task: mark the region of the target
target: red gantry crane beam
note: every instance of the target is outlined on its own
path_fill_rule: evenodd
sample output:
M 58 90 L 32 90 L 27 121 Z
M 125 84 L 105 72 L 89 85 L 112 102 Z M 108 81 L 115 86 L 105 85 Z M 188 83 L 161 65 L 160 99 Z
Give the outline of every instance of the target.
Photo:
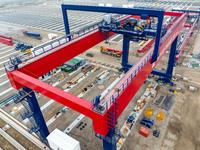
M 95 30 L 90 32 L 86 34 L 68 42 L 55 48 L 44 53 L 27 61 L 23 63 L 18 66 L 18 71 L 19 71 L 35 78 L 38 78 L 43 75 L 57 67 L 61 65 L 67 61 L 80 54 L 94 46 L 99 43 L 105 40 L 105 33 L 100 31 L 97 29 Z M 14 88 L 18 90 L 19 89 L 24 86 L 18 84 L 11 80 L 11 83 Z M 112 36 L 116 33 L 111 32 L 110 31 L 106 37 L 107 38 Z M 132 17 L 130 16 L 132 15 L 128 15 L 120 19 L 122 21 L 125 19 Z
M 186 36 L 180 48 L 179 47 L 179 52 L 176 56 L 176 61 L 177 59 L 178 61 L 183 53 L 183 51 L 188 42 L 190 37 L 191 37 L 196 25 L 198 18 L 196 18 L 194 22 Z M 184 27 L 187 26 L 185 27 L 190 27 L 185 25 Z
M 58 66 L 77 55 L 83 52 L 104 40 L 104 34 L 100 31 L 96 30 L 89 33 L 51 50 L 28 61 L 24 64 L 19 65 L 19 69 L 17 69 L 11 72 L 6 71 L 12 86 L 17 90 L 24 86 L 28 87 L 62 104 L 71 108 L 76 111 L 81 113 L 89 117 L 93 120 L 94 130 L 97 133 L 103 136 L 105 136 L 109 130 L 107 123 L 107 119 L 108 111 L 115 106 L 111 103 L 107 108 L 105 113 L 103 114 L 94 111 L 91 103 L 54 87 L 36 79 L 37 78 Z M 155 63 L 151 64 L 151 58 L 153 51 L 154 47 L 151 48 L 130 70 L 116 86 L 118 87 L 123 84 L 124 86 L 126 83 L 126 87 L 122 93 L 117 98 L 119 106 L 118 118 L 128 104 L 156 65 L 177 36 L 179 35 L 187 19 L 187 14 L 183 14 L 171 27 L 166 34 L 161 40 L 160 50 L 158 59 Z M 109 37 L 115 34 L 113 33 L 109 33 Z M 132 73 L 136 74 L 130 79 Z M 110 93 L 114 91 L 112 90 L 106 95 L 111 95 Z

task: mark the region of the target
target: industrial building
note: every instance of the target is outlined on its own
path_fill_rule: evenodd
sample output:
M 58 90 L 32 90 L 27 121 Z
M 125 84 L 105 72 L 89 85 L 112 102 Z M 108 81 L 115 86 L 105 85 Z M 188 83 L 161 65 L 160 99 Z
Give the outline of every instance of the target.
M 200 85 L 200 34 L 199 29 L 200 1 L 168 0 L 79 0 L 75 1 L 69 0 L 35 0 L 29 1 L 21 0 L 15 1 L 9 0 L 0 2 L 0 136 L 0 149 L 7 150 L 18 149 L 23 150 L 27 149 L 80 150 L 91 150 L 95 149 L 112 150 L 136 150 L 140 149 L 149 150 L 196 150 L 200 149 L 199 115 L 200 111 L 200 97 L 199 93 Z

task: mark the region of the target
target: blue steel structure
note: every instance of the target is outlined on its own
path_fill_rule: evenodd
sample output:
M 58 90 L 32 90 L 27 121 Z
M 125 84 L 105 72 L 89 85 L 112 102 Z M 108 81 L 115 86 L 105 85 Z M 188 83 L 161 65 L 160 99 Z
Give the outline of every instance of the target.
M 157 70 L 153 70 L 152 73 L 153 74 L 161 77 L 163 77 L 158 80 L 164 81 L 164 82 L 173 84 L 171 81 L 171 80 L 173 73 L 173 69 L 175 65 L 176 59 L 175 61 L 176 53 L 176 49 L 177 47 L 178 35 L 175 40 L 173 42 L 171 46 L 170 54 L 169 57 L 168 64 L 166 72 L 161 71 Z
M 66 27 L 65 29 L 66 33 L 70 33 L 69 26 L 69 24 L 67 14 L 67 10 L 90 11 L 93 12 L 112 13 L 119 14 L 135 15 L 139 15 L 140 16 L 145 14 L 151 17 L 157 17 L 158 19 L 157 29 L 156 30 L 157 32 L 155 40 L 155 46 L 153 55 L 152 59 L 152 63 L 155 63 L 153 62 L 157 61 L 160 43 L 161 36 L 162 30 L 162 25 L 165 11 L 163 10 L 142 9 L 132 8 L 126 8 L 108 7 L 104 7 L 90 6 L 72 5 L 68 5 L 62 4 L 63 17 L 65 26 Z M 123 50 L 122 63 L 123 67 L 126 68 L 129 66 L 126 66 L 128 62 L 127 57 L 128 59 L 128 55 L 130 40 L 130 36 L 126 34 L 123 38 L 124 38 Z
M 21 116 L 24 121 L 27 117 L 32 124 L 31 128 L 27 131 L 30 133 L 34 132 L 40 139 L 43 143 L 45 143 L 49 148 L 49 146 L 48 142 L 46 138 L 49 134 L 49 132 L 44 119 L 38 103 L 37 99 L 35 95 L 35 93 L 32 89 L 25 87 L 23 87 L 23 90 L 19 91 L 17 97 L 14 98 L 14 103 L 20 103 L 24 106 L 25 110 L 21 115 Z
M 147 9 L 127 8 L 106 7 L 89 6 L 73 5 L 68 5 L 62 4 L 62 8 L 63 16 L 65 27 L 66 34 L 70 34 L 69 24 L 67 14 L 67 10 L 88 11 L 94 12 L 111 13 L 119 14 L 136 15 L 142 16 L 143 15 L 152 17 L 156 17 L 159 19 L 158 20 L 155 37 L 155 45 L 152 57 L 152 59 L 151 63 L 157 62 L 160 44 L 160 41 L 162 33 L 162 27 L 164 15 L 165 11 L 161 9 L 159 10 Z M 111 123 L 111 128 L 105 137 L 96 135 L 98 137 L 102 139 L 103 140 L 103 144 L 104 150 L 116 150 L 116 142 L 120 139 L 119 134 L 116 133 L 116 127 L 115 129 L 116 123 L 115 118 L 117 118 L 117 108 L 114 108 L 113 112 L 110 112 L 110 117 L 115 119 L 111 119 L 107 120 Z M 131 65 L 128 62 L 129 51 L 130 41 L 133 35 L 131 32 L 129 33 L 117 30 L 115 30 L 115 32 L 112 28 L 110 31 L 123 34 L 123 46 L 122 65 L 124 70 L 127 71 Z M 138 36 L 135 33 L 134 36 Z M 138 35 L 139 38 L 142 35 Z M 117 107 L 117 102 L 115 106 Z

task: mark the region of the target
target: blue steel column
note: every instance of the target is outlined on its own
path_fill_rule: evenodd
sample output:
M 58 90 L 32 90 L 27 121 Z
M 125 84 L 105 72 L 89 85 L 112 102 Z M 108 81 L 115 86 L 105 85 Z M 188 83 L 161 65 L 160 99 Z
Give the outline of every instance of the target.
M 123 68 L 127 68 L 128 60 L 129 52 L 130 40 L 128 36 L 124 35 L 123 36 L 123 48 L 122 59 L 122 63 L 121 63 L 123 67 Z
M 178 35 L 173 42 L 171 46 L 170 55 L 169 56 L 168 65 L 167 69 L 166 74 L 170 76 L 170 80 L 171 79 L 173 72 L 174 62 L 175 64 L 176 50 L 177 47 Z
M 42 142 L 46 144 L 48 146 L 49 146 L 48 144 L 48 140 L 47 142 L 46 138 L 49 134 L 49 132 L 44 119 L 41 111 L 37 100 L 34 92 L 32 89 L 25 87 L 23 87 L 23 90 L 28 93 L 30 93 L 30 96 L 27 97 L 27 101 L 29 106 L 30 106 L 31 110 L 33 113 L 32 117 L 33 117 L 37 125 L 38 125 L 40 134 L 43 140 Z
M 62 6 L 62 10 L 64 23 L 66 35 L 70 34 L 69 24 L 68 20 L 67 11 L 66 7 L 65 9 L 63 4 Z M 70 41 L 71 38 L 72 37 L 68 37 Z
M 159 54 L 160 41 L 161 37 L 162 25 L 164 16 L 164 12 L 163 10 L 163 15 L 160 15 L 158 18 L 157 33 L 155 41 L 155 46 L 152 58 L 152 62 L 150 63 L 152 63 L 156 62 Z
M 115 129 L 112 130 L 110 129 L 105 138 L 105 140 L 103 140 L 103 150 L 117 150 L 117 148 L 116 143 L 108 142 L 106 139 L 106 137 L 109 137 L 111 140 L 112 138 L 115 133 Z

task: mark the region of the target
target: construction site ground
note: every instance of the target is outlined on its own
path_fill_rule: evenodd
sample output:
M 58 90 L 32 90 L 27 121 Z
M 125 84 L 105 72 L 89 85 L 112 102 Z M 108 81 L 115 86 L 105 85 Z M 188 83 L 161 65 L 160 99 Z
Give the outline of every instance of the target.
M 174 99 L 174 104 L 170 111 L 166 113 L 166 119 L 162 122 L 156 124 L 160 131 L 160 136 L 157 138 L 152 135 L 152 130 L 155 129 L 155 125 L 151 130 L 149 137 L 147 139 L 138 133 L 141 126 L 139 122 L 144 115 L 140 116 L 139 120 L 132 129 L 127 139 L 121 149 L 124 150 L 139 150 L 137 149 L 150 150 L 196 150 L 200 149 L 200 123 L 199 119 L 200 107 L 200 97 L 199 93 L 200 85 L 199 79 L 200 73 L 200 68 L 189 68 L 181 64 L 185 62 L 188 62 L 192 55 L 200 53 L 199 48 L 200 35 L 198 30 L 196 30 L 190 39 L 188 44 L 178 66 L 174 69 L 175 71 L 174 75 L 178 74 L 182 76 L 175 81 L 174 81 L 181 90 L 177 90 L 177 94 Z M 98 85 L 93 86 L 82 98 L 88 101 L 92 101 L 97 96 L 101 94 L 115 79 L 115 78 L 121 74 L 117 72 L 117 68 L 121 68 L 121 59 L 100 53 L 100 47 L 103 46 L 115 49 L 122 50 L 122 43 L 120 42 L 110 41 L 109 44 L 101 43 L 81 54 L 79 56 L 87 59 L 87 63 L 100 66 L 100 69 L 94 72 L 79 83 L 77 83 L 75 87 L 69 90 L 68 92 L 76 96 L 80 94 L 83 89 L 89 85 L 101 71 L 110 69 L 112 70 L 110 74 L 114 75 L 107 82 L 103 83 L 104 89 L 102 90 L 98 89 Z M 34 28 L 26 28 L 11 24 L 2 24 L 0 26 L 2 30 L 8 30 L 13 35 L 11 35 L 15 41 L 22 41 L 28 44 L 35 46 L 39 45 L 48 41 L 47 36 L 47 31 Z M 85 125 L 84 129 L 82 126 L 73 128 L 69 135 L 79 141 L 83 150 L 103 149 L 102 141 L 95 136 L 93 129 L 93 124 L 91 119 L 85 117 L 80 121 Z M 73 110 L 69 109 L 54 121 L 48 126 L 50 132 L 57 128 L 63 131 L 81 114 Z M 147 86 L 151 82 L 144 83 L 122 114 L 118 120 L 118 127 L 121 128 L 121 127 L 132 111 L 141 95 L 143 94 Z M 5 131 L 27 149 L 38 149 L 38 147 L 33 144 L 22 135 L 18 131 L 11 127 L 8 131 Z M 65 106 L 57 102 L 54 102 L 42 111 L 46 122 L 55 117 L 56 114 Z M 44 82 L 52 85 L 65 75 L 66 79 L 62 80 L 56 87 L 62 89 L 62 86 L 81 72 L 80 70 L 71 76 L 67 77 L 67 74 L 61 71 Z M 139 48 L 138 43 L 132 42 L 131 41 L 129 55 L 129 63 L 136 63 L 143 54 L 136 54 L 137 49 Z M 25 110 L 23 108 L 13 115 L 11 113 L 13 107 L 20 107 L 22 104 L 15 104 L 12 102 L 8 105 L 1 108 L 21 122 L 23 122 L 19 114 Z M 40 40 L 31 39 L 23 36 L 22 31 L 25 30 L 30 30 L 34 32 L 39 32 L 44 38 Z M 156 69 L 161 70 L 162 68 L 166 69 L 169 55 L 166 53 L 156 67 Z M 0 148 L 7 150 L 16 149 L 1 136 L 0 137 Z M 40 108 L 50 101 L 50 99 L 42 95 L 38 97 Z M 159 92 L 167 92 L 171 89 L 176 89 L 176 87 L 171 87 L 163 84 L 159 84 Z M 157 113 L 161 109 L 151 105 L 152 98 L 144 108 L 154 107 Z M 193 92 L 187 89 L 191 85 L 197 88 L 197 90 Z M 6 123 L 0 118 L 0 128 L 2 128 Z M 93 52 L 94 57 L 88 57 L 85 55 L 89 52 Z M 181 77 L 187 77 L 189 81 L 183 81 Z M 54 32 L 60 36 L 64 35 L 62 32 Z M 30 122 L 25 125 L 30 126 Z
M 22 134 L 12 127 L 9 127 L 11 128 L 7 130 L 6 133 L 10 135 L 13 138 L 20 144 L 25 148 L 28 150 L 37 150 L 41 149 L 39 148 L 29 140 L 25 137 Z M 16 148 L 10 143 L 1 135 L 0 136 L 0 148 L 2 148 L 4 150 L 15 150 Z M 7 123 L 4 120 L 0 119 L 0 128 L 4 127 Z

